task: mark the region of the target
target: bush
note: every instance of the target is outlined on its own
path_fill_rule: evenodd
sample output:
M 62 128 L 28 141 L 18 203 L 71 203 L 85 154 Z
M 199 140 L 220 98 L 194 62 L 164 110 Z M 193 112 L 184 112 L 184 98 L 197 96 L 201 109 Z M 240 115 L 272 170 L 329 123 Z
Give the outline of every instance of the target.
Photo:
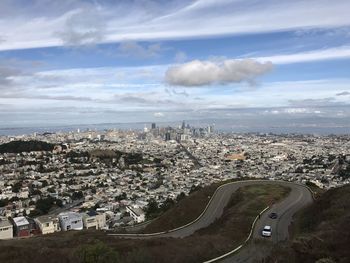
M 82 192 L 83 191 L 78 191 L 77 193 L 77 191 L 72 194 L 72 199 L 75 200 L 82 199 L 84 196 Z
M 129 263 L 150 263 L 154 262 L 151 255 L 144 249 L 137 249 L 127 254 L 126 262 Z
M 52 208 L 55 203 L 56 199 L 51 197 L 46 197 L 48 198 L 39 199 L 36 203 L 36 210 L 38 210 L 42 212 L 42 214 L 47 214 L 51 208 Z
M 118 252 L 107 246 L 107 245 L 100 241 L 97 241 L 93 244 L 89 244 L 80 246 L 75 252 L 75 254 L 78 260 L 78 262 L 85 263 L 116 263 L 121 262 L 119 256 Z

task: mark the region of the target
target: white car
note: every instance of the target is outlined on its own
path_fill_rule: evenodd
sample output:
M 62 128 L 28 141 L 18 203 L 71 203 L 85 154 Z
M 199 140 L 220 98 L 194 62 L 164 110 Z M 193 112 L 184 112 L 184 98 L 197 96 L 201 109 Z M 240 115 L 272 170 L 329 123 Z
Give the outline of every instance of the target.
M 266 227 L 265 225 L 262 231 L 262 236 L 267 237 L 271 237 L 271 234 L 272 230 L 271 226 L 266 225 Z

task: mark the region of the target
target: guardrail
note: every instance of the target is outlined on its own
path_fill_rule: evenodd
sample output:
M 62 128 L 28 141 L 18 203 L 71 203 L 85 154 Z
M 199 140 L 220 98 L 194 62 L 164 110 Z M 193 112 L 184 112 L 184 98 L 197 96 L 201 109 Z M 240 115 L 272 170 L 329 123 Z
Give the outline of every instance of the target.
M 229 184 L 237 183 L 242 181 L 238 181 L 236 182 L 232 182 L 219 186 L 214 192 L 210 199 L 205 208 L 199 216 L 194 220 L 184 225 L 177 228 L 166 231 L 156 232 L 157 233 L 143 234 L 107 234 L 111 236 L 132 237 L 153 236 L 169 233 L 182 229 L 191 225 L 197 222 L 204 214 L 207 210 L 213 199 L 219 190 L 220 189 Z
M 249 241 L 251 237 L 257 221 L 262 214 L 267 211 L 270 207 L 268 206 L 259 213 L 256 217 L 252 224 L 250 232 L 246 240 L 240 245 L 234 249 L 220 256 L 204 262 L 202 263 L 209 263 L 216 262 L 225 258 L 235 253 L 241 249 Z M 284 182 L 292 184 L 296 184 L 304 187 L 308 189 L 310 192 L 314 201 L 316 198 L 315 199 L 316 192 L 313 191 L 309 186 L 298 183 L 291 182 L 287 181 L 282 181 L 280 182 Z M 275 182 L 279 182 L 281 181 L 277 181 Z
M 317 192 L 313 191 L 309 186 L 305 185 L 302 185 L 305 187 L 311 192 L 313 200 L 317 200 L 316 199 Z
M 106 230 L 106 232 L 110 232 L 111 233 L 119 231 L 124 231 L 129 232 L 138 231 L 144 229 L 148 224 L 152 223 L 155 219 L 151 219 L 137 224 L 131 225 L 126 226 L 116 227 L 115 228 Z
M 262 181 L 267 182 L 270 180 L 262 180 L 256 179 L 258 180 L 246 180 L 230 182 L 219 186 L 214 192 L 206 206 L 202 213 L 194 220 L 184 225 L 177 228 L 166 231 L 156 232 L 155 233 L 143 234 L 106 234 L 111 236 L 130 237 L 139 237 L 156 236 L 158 235 L 170 233 L 184 228 L 189 226 L 195 223 L 204 215 L 212 201 L 215 196 L 220 189 L 228 185 L 240 183 L 245 182 L 257 182 Z
M 257 221 L 263 213 L 269 209 L 270 207 L 268 206 L 259 213 L 255 218 L 253 222 L 248 236 L 246 240 L 240 245 L 234 249 L 220 256 L 210 260 L 203 262 L 204 263 L 210 263 L 218 261 L 223 259 L 235 253 L 241 249 L 250 239 L 251 237 Z
M 294 184 L 305 187 L 306 188 L 311 192 L 313 198 L 314 198 L 313 191 L 307 186 L 303 184 L 293 182 L 278 180 L 262 180 L 259 179 L 255 180 L 246 180 L 231 182 L 222 185 L 217 188 L 210 199 L 208 203 L 203 211 L 195 220 L 177 228 L 166 231 L 157 232 L 153 233 L 145 234 L 114 234 L 106 234 L 110 236 L 129 237 L 148 237 L 171 233 L 178 230 L 185 228 L 197 222 L 204 214 L 207 210 L 213 199 L 219 190 L 224 187 L 228 185 L 240 183 L 245 182 L 276 182 Z M 244 244 L 248 241 L 251 235 L 251 233 L 249 237 L 244 243 Z M 261 213 L 265 212 L 268 209 L 264 209 Z M 256 220 L 252 223 L 255 225 Z M 237 249 L 235 252 L 239 250 L 240 248 Z M 228 253 L 234 253 L 232 251 Z

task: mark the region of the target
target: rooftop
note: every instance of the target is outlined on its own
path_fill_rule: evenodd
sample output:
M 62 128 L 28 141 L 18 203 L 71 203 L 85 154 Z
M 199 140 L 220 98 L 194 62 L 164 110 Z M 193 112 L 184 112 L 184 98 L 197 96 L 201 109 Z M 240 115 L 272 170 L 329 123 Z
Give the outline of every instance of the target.
M 35 219 L 41 223 L 48 223 L 55 219 L 54 217 L 45 215 L 44 216 L 40 216 Z
M 22 217 L 17 217 L 13 218 L 13 220 L 17 227 L 18 226 L 29 225 L 29 223 L 27 219 L 25 217 L 21 216 Z
M 11 222 L 5 217 L 0 217 L 0 227 L 5 227 L 12 226 Z

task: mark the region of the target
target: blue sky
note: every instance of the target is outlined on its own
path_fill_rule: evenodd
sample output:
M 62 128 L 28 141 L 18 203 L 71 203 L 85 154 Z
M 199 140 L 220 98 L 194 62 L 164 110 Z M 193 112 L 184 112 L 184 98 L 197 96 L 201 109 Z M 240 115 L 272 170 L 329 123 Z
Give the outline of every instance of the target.
M 39 0 L 2 0 L 0 4 L 0 127 L 47 123 L 71 124 L 109 122 L 164 121 L 203 118 L 230 118 L 231 111 L 249 112 L 258 118 L 279 116 L 317 118 L 350 118 L 350 86 L 350 2 L 346 0 L 331 1 L 323 0 L 260 0 L 235 0 L 161 1 L 143 0 L 133 1 L 63 0 L 59 1 Z M 259 109 L 252 112 L 248 109 Z

